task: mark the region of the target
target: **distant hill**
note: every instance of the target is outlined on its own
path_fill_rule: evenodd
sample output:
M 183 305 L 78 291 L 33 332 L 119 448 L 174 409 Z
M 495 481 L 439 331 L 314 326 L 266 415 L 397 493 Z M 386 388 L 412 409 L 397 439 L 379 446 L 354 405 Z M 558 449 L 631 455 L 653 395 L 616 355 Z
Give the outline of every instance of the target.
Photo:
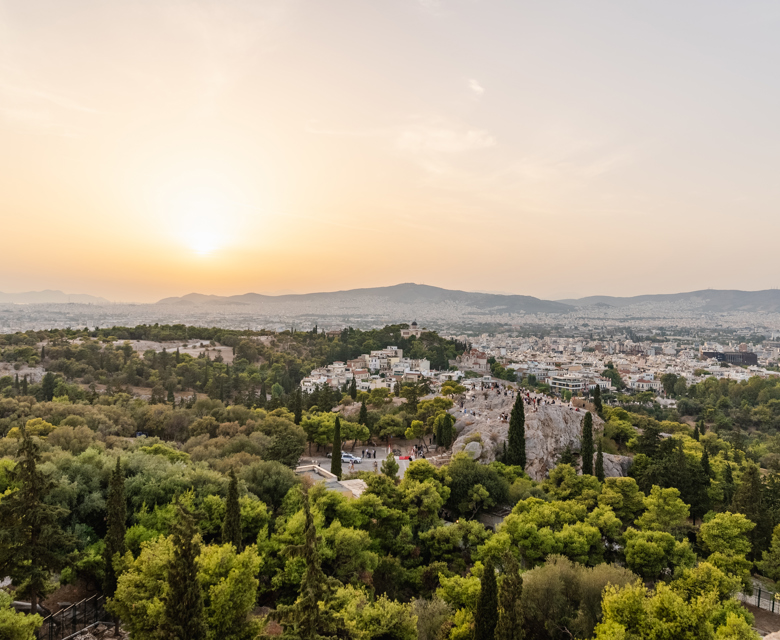
M 62 304 L 71 303 L 84 304 L 107 305 L 111 302 L 103 298 L 85 294 L 67 294 L 58 290 L 45 290 L 37 292 L 9 293 L 4 293 L 0 292 L 0 303 L 31 304 Z
M 179 297 L 171 297 L 160 300 L 157 304 L 164 305 L 255 305 L 270 306 L 282 303 L 313 303 L 323 305 L 349 305 L 379 301 L 390 304 L 432 304 L 451 303 L 486 311 L 513 313 L 566 313 L 572 310 L 572 306 L 558 302 L 546 301 L 530 296 L 466 292 L 410 283 L 385 287 L 357 289 L 344 291 L 272 296 L 253 293 L 230 296 L 219 296 L 194 293 Z
M 703 290 L 684 293 L 645 295 L 629 297 L 593 296 L 577 299 L 560 300 L 559 303 L 580 307 L 594 306 L 599 307 L 607 306 L 621 308 L 639 304 L 648 303 L 694 304 L 700 306 L 702 311 L 713 312 L 780 312 L 780 290 L 772 289 L 759 291 L 721 290 Z

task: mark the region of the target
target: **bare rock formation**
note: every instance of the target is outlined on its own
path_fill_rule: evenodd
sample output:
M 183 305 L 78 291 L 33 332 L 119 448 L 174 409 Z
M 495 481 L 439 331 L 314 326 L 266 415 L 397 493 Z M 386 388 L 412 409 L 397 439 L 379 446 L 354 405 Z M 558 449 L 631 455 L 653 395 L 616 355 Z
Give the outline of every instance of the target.
M 555 465 L 563 452 L 568 448 L 576 452 L 580 451 L 581 425 L 585 412 L 559 403 L 553 404 L 542 404 L 536 409 L 526 405 L 526 448 L 527 460 L 526 471 L 533 480 L 542 480 Z M 508 435 L 508 422 L 500 418 L 510 414 L 514 401 L 513 397 L 489 391 L 486 398 L 482 392 L 471 395 L 464 403 L 464 407 L 456 406 L 451 412 L 456 418 L 456 429 L 458 436 L 453 446 L 453 452 L 467 451 L 471 456 L 487 463 L 499 457 Z M 607 477 L 626 476 L 631 459 L 623 456 L 604 454 L 604 470 Z M 594 432 L 599 433 L 604 422 L 594 414 Z M 479 443 L 479 448 L 472 445 Z

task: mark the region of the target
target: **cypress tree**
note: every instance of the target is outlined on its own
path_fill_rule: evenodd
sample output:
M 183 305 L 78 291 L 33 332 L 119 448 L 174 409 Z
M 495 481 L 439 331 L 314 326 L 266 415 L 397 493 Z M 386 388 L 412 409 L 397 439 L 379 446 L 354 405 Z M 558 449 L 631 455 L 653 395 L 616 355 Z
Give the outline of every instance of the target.
M 518 392 L 510 417 L 508 437 L 507 459 L 507 464 L 521 466 L 524 470 L 526 463 L 525 428 L 524 402 L 521 394 Z
M 45 358 L 45 346 L 42 346 L 41 349 L 41 353 L 40 358 L 41 362 L 43 362 Z
M 700 435 L 699 426 L 697 422 L 694 428 L 693 436 L 694 440 L 699 441 L 700 439 Z
M 353 375 L 353 377 L 350 386 L 349 393 L 352 400 L 355 400 L 357 396 L 357 391 L 356 380 Z
M 328 631 L 332 629 L 333 622 L 329 607 L 321 607 L 319 603 L 327 603 L 340 583 L 335 579 L 327 576 L 322 570 L 320 555 L 318 549 L 318 537 L 310 507 L 309 497 L 307 491 L 302 491 L 305 522 L 305 537 L 303 545 L 288 547 L 288 554 L 304 558 L 305 566 L 297 599 L 292 605 L 278 605 L 272 617 L 284 626 L 282 637 L 298 640 L 318 640 L 329 636 Z
M 342 474 L 341 447 L 341 426 L 339 417 L 336 417 L 332 449 L 331 472 L 340 479 Z
M 494 563 L 491 557 L 485 562 L 480 591 L 475 614 L 475 640 L 494 640 L 498 614 L 498 598 Z
M 711 467 L 708 452 L 706 448 L 705 448 L 702 455 L 701 460 L 701 465 L 704 472 L 707 478 L 711 478 Z
M 171 404 L 175 406 L 175 397 L 173 387 L 172 385 L 169 385 L 168 390 L 167 397 L 167 401 Z
M 761 559 L 761 552 L 769 547 L 772 529 L 771 516 L 764 507 L 764 488 L 759 469 L 757 465 L 750 463 L 744 469 L 739 486 L 734 494 L 731 507 L 733 511 L 744 515 L 757 525 L 751 532 L 746 534 L 752 545 L 752 550 L 748 557 L 751 561 Z
M 726 506 L 730 506 L 733 498 L 735 489 L 734 484 L 733 473 L 730 462 L 727 461 L 724 473 L 724 503 Z
M 52 372 L 47 372 L 44 376 L 42 380 L 41 392 L 42 392 L 44 402 L 45 401 L 50 401 L 53 399 L 54 395 L 56 380 L 55 376 Z
M 232 468 L 229 473 L 230 480 L 226 502 L 226 513 L 222 529 L 222 544 L 233 544 L 239 552 L 241 549 L 243 536 L 242 534 L 237 476 Z
M 597 415 L 602 416 L 603 410 L 603 406 L 601 398 L 601 392 L 600 388 L 597 384 L 593 392 L 593 402 Z
M 498 592 L 498 616 L 495 631 L 495 640 L 520 640 L 524 639 L 523 618 L 520 606 L 523 584 L 522 577 L 519 572 L 518 564 L 513 555 L 508 554 L 504 559 L 504 577 Z
M 366 426 L 368 421 L 368 416 L 367 407 L 364 399 L 361 404 L 358 421 L 359 424 Z
M 302 418 L 303 403 L 302 394 L 300 387 L 299 387 L 296 392 L 294 400 L 294 422 L 296 425 L 300 425 Z
M 18 393 L 20 390 L 19 376 L 18 373 L 15 376 L 14 383 L 13 385 L 14 391 Z
M 116 554 L 123 556 L 126 550 L 125 541 L 127 510 L 125 495 L 124 474 L 122 470 L 119 456 L 116 461 L 116 465 L 109 482 L 106 512 L 107 532 L 105 537 L 104 558 L 104 596 L 113 597 L 117 584 L 117 578 L 113 565 L 113 560 Z
M 24 375 L 21 385 L 21 389 L 22 395 L 26 396 L 28 392 L 28 379 L 27 375 Z
M 11 577 L 15 584 L 24 584 L 30 599 L 31 611 L 36 612 L 40 598 L 45 595 L 51 573 L 63 569 L 69 562 L 68 554 L 76 546 L 74 537 L 64 532 L 59 523 L 69 514 L 69 510 L 45 503 L 46 496 L 55 488 L 55 483 L 39 469 L 40 448 L 23 426 L 21 430 L 22 440 L 18 460 L 14 468 L 8 472 L 13 489 L 0 500 L 0 574 Z
M 595 476 L 599 482 L 604 482 L 605 476 L 604 472 L 603 457 L 602 443 L 600 439 L 599 439 L 597 447 L 596 463 L 595 468 Z
M 178 509 L 179 515 L 172 528 L 174 552 L 172 560 L 168 568 L 168 593 L 165 601 L 163 625 L 166 637 L 172 640 L 205 640 L 207 633 L 201 587 L 197 577 L 197 565 L 196 561 L 201 549 L 201 541 L 192 515 L 179 504 Z
M 581 448 L 582 470 L 583 474 L 593 475 L 593 456 L 594 452 L 593 441 L 593 421 L 591 412 L 587 412 L 583 420 Z

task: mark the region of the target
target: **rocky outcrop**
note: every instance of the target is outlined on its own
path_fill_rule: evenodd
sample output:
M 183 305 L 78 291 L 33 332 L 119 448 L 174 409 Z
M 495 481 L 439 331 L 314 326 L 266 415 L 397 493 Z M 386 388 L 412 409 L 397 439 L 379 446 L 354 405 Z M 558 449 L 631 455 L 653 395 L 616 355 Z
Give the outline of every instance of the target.
M 536 410 L 526 405 L 526 448 L 527 460 L 526 471 L 534 480 L 542 480 L 557 463 L 562 453 L 568 448 L 576 452 L 580 451 L 581 425 L 585 412 L 563 404 L 542 404 Z M 490 462 L 500 455 L 508 434 L 508 421 L 501 420 L 501 414 L 509 416 L 515 399 L 511 397 L 488 392 L 487 399 L 482 392 L 475 394 L 465 402 L 463 407 L 456 406 L 451 412 L 456 418 L 456 429 L 458 436 L 453 446 L 453 452 L 466 451 L 473 457 L 484 462 Z M 631 461 L 628 457 L 604 454 L 604 468 L 606 477 L 626 476 Z M 594 432 L 599 433 L 604 422 L 594 414 Z M 480 442 L 475 441 L 478 433 Z
M 633 460 L 632 457 L 609 454 L 604 453 L 603 456 L 603 464 L 605 477 L 623 477 L 627 476 Z M 594 454 L 594 466 L 595 464 L 595 456 Z
M 474 459 L 478 459 L 481 457 L 483 450 L 481 443 L 477 441 L 473 441 L 465 444 L 464 450 L 468 455 Z

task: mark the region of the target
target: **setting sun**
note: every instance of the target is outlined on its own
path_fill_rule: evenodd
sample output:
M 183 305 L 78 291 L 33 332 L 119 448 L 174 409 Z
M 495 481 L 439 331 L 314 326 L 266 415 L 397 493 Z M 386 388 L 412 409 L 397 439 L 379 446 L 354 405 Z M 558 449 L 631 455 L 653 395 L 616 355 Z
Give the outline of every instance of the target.
M 227 245 L 234 239 L 231 234 L 235 228 L 235 215 L 237 207 L 224 192 L 211 186 L 190 187 L 174 194 L 164 206 L 166 210 L 165 215 L 170 227 L 170 231 L 178 241 L 199 256 L 206 256 Z

